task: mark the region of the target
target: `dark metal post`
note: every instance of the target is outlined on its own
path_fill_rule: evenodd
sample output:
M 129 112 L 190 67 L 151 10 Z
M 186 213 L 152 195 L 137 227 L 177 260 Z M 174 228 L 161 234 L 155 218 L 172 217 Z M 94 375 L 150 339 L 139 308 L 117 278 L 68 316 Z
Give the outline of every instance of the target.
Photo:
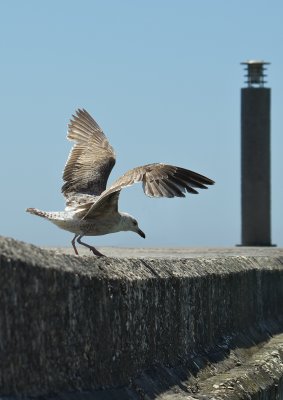
M 241 63 L 246 66 L 247 72 L 247 87 L 241 89 L 241 170 L 242 197 L 241 199 L 242 213 L 242 246 L 271 246 L 271 217 L 270 150 L 270 88 L 264 88 L 264 73 L 266 62 L 260 61 L 249 61 Z

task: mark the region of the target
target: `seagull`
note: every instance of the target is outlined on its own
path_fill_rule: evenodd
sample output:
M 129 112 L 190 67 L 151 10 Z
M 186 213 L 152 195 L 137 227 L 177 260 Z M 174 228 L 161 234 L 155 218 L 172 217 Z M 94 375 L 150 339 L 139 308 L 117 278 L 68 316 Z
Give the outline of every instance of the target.
M 141 182 L 145 194 L 150 197 L 185 197 L 186 192 L 194 194 L 198 193 L 196 189 L 207 189 L 207 185 L 213 185 L 214 181 L 195 172 L 183 168 L 162 163 L 154 163 L 141 166 L 131 169 L 113 183 L 110 187 L 106 188 L 108 178 L 115 164 L 116 159 L 114 151 L 107 138 L 97 123 L 85 109 L 78 109 L 68 125 L 67 139 L 75 142 L 71 150 L 64 169 L 63 176 L 64 183 L 61 190 L 66 200 L 66 206 L 64 211 L 50 212 L 42 211 L 35 208 L 27 208 L 27 212 L 45 218 L 61 228 L 75 234 L 71 242 L 76 256 L 78 252 L 76 242 L 88 248 L 97 257 L 105 256 L 92 246 L 80 240 L 85 236 L 96 236 L 123 231 L 133 231 L 145 239 L 145 234 L 139 227 L 137 220 L 129 214 L 118 211 L 118 202 L 120 193 L 122 189 L 135 183 Z

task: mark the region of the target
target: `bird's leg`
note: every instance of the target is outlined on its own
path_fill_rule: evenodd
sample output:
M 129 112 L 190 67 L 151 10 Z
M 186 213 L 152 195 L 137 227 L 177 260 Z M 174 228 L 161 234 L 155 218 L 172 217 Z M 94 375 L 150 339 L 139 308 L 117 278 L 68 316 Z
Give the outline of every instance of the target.
M 79 254 L 76 247 L 75 242 L 76 238 L 80 235 L 76 234 L 73 239 L 72 242 L 71 242 L 74 249 L 76 255 L 80 255 Z
M 92 251 L 94 255 L 99 256 L 97 257 L 105 256 L 105 255 L 99 252 L 96 248 L 81 241 L 81 239 L 83 236 L 84 235 L 80 235 L 77 240 L 78 243 L 90 249 L 90 251 Z

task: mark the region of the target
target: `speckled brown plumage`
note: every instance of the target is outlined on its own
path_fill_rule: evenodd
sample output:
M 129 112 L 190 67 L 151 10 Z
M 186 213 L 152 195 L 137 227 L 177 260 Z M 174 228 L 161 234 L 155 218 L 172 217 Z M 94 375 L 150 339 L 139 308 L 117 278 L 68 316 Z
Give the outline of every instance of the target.
M 75 143 L 70 153 L 64 170 L 62 192 L 66 199 L 66 207 L 64 212 L 46 212 L 31 208 L 26 210 L 31 213 L 46 218 L 61 228 L 75 233 L 72 244 L 77 255 L 75 241 L 87 247 L 97 256 L 102 256 L 94 247 L 80 241 L 83 236 L 94 236 L 123 231 L 133 231 L 144 237 L 146 236 L 140 229 L 136 220 L 128 214 L 119 212 L 118 207 L 119 195 L 122 189 L 135 183 L 141 182 L 146 195 L 152 197 L 185 197 L 186 192 L 194 194 L 198 193 L 197 189 L 206 189 L 208 185 L 212 185 L 214 181 L 193 171 L 176 166 L 159 163 L 155 163 L 137 167 L 128 171 L 106 190 L 108 178 L 115 164 L 115 153 L 102 130 L 85 109 L 78 109 L 69 124 L 67 138 Z

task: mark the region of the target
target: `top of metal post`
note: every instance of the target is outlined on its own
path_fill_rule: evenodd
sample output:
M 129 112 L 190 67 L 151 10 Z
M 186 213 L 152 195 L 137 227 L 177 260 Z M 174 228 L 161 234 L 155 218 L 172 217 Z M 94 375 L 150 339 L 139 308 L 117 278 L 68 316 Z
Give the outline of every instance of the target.
M 249 60 L 245 62 L 241 62 L 241 64 L 246 66 L 245 70 L 246 69 L 247 73 L 245 76 L 247 79 L 245 83 L 247 83 L 248 87 L 252 88 L 259 87 L 264 87 L 264 83 L 266 83 L 267 82 L 263 79 L 267 76 L 264 73 L 266 69 L 265 66 L 270 64 L 271 63 L 267 62 L 256 60 Z

